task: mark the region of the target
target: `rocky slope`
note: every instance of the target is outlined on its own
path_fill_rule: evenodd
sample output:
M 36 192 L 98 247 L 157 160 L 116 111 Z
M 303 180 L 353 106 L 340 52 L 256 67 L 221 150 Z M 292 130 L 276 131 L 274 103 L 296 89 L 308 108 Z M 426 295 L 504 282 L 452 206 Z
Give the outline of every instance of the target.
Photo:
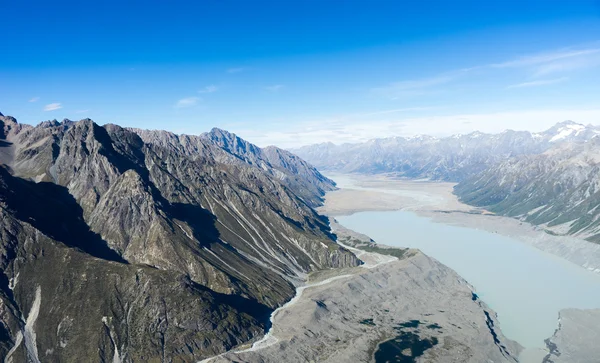
M 508 130 L 499 134 L 487 134 L 479 132 L 442 138 L 436 138 L 429 136 L 420 136 L 408 138 L 398 137 L 371 140 L 364 143 L 336 145 L 329 143 L 305 146 L 292 151 L 321 170 L 348 173 L 390 173 L 400 177 L 415 178 L 425 178 L 434 180 L 459 181 L 483 171 L 490 167 L 511 157 L 522 155 L 539 154 L 563 142 L 583 142 L 600 133 L 600 128 L 589 125 L 585 126 L 567 120 L 541 133 Z
M 465 179 L 455 187 L 455 192 L 463 202 L 482 207 L 499 214 L 515 217 L 536 225 L 541 225 L 552 233 L 573 235 L 593 241 L 600 242 L 600 176 L 600 137 L 593 137 L 586 142 L 580 143 L 571 142 L 558 145 L 541 154 L 517 157 L 505 161 L 474 176 Z
M 326 220 L 311 208 L 333 184 L 298 158 L 276 149 L 262 150 L 220 130 L 211 132 L 244 145 L 244 150 L 233 149 L 207 134 L 200 137 L 179 136 L 164 132 L 130 130 L 114 125 L 99 126 L 89 119 L 78 121 L 46 121 L 35 127 L 18 124 L 14 118 L 0 116 L 0 210 L 1 218 L 0 239 L 0 356 L 11 362 L 66 361 L 192 361 L 221 352 L 263 334 L 269 313 L 293 296 L 295 287 L 309 272 L 326 268 L 358 265 L 361 261 L 334 242 Z
M 544 358 L 543 363 L 581 363 L 598 362 L 600 355 L 600 347 L 598 343 L 600 336 L 598 329 L 600 322 L 600 309 L 583 310 L 577 309 L 565 309 L 560 311 L 559 316 L 559 326 L 554 335 L 545 341 L 549 350 L 549 354 Z
M 311 275 L 310 282 L 293 304 L 287 306 L 274 316 L 270 339 L 248 348 L 218 356 L 202 363 L 233 362 L 377 362 L 517 362 L 520 346 L 502 335 L 495 313 L 473 293 L 469 284 L 447 267 L 415 250 L 411 250 L 397 258 L 369 252 L 356 251 L 366 264 L 362 267 L 320 272 Z M 334 229 L 343 240 L 354 239 L 354 234 L 347 235 L 345 229 Z

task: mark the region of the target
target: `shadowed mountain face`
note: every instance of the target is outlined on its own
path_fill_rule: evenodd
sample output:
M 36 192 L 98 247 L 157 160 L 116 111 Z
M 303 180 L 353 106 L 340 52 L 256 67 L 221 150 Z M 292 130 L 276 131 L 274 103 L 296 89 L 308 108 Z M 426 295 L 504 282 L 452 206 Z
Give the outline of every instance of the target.
M 217 129 L 198 137 L 156 131 L 128 130 L 115 125 L 99 126 L 92 121 L 47 121 L 35 127 L 18 124 L 14 118 L 0 115 L 0 268 L 0 357 L 11 357 L 13 362 L 122 360 L 195 361 L 231 348 L 263 334 L 269 313 L 294 295 L 294 285 L 313 270 L 360 264 L 354 255 L 334 243 L 326 220 L 311 208 L 319 204 L 323 193 L 335 185 L 298 157 L 277 148 L 261 149 L 231 134 Z

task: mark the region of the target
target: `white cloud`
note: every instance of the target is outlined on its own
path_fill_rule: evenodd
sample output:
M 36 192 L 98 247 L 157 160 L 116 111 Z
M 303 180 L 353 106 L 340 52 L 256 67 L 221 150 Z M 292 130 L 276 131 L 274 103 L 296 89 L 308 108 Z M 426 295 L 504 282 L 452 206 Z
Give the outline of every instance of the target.
M 84 109 L 86 110 L 79 110 L 75 111 L 75 113 L 80 114 L 89 112 L 89 109 Z
M 51 103 L 46 105 L 43 110 L 46 111 L 51 111 L 61 109 L 62 107 L 61 103 Z
M 516 88 L 537 87 L 538 86 L 550 85 L 564 82 L 570 79 L 567 77 L 562 77 L 562 78 L 539 80 L 538 80 L 526 82 L 510 85 L 506 88 L 509 88 L 507 89 Z
M 175 103 L 175 108 L 184 108 L 191 107 L 197 105 L 201 98 L 192 96 L 193 97 L 188 97 L 178 100 L 176 104 Z
M 370 91 L 374 94 L 386 97 L 387 98 L 396 99 L 404 97 L 418 96 L 432 93 L 431 87 L 439 86 L 454 81 L 470 70 L 468 69 L 463 69 L 438 75 L 433 77 L 395 82 L 391 83 L 386 86 L 374 88 Z
M 31 98 L 28 102 L 32 102 L 30 103 L 36 102 L 41 98 L 39 97 L 35 97 Z
M 246 68 L 242 67 L 238 67 L 234 68 L 230 68 L 226 70 L 226 72 L 231 74 L 238 73 L 242 72 L 246 70 Z
M 530 75 L 535 78 L 555 73 L 561 73 L 600 66 L 600 46 L 579 49 L 571 48 L 560 49 L 555 51 L 520 57 L 503 62 L 469 67 L 439 74 L 431 77 L 394 82 L 384 86 L 371 89 L 371 93 L 385 97 L 393 100 L 408 97 L 427 95 L 440 92 L 439 86 L 458 80 L 463 77 L 474 72 L 489 72 L 495 69 L 520 68 L 527 69 Z M 527 82 L 520 86 L 516 85 L 509 87 L 511 88 L 536 86 L 566 81 L 567 77 L 548 83 L 543 81 L 537 82 Z
M 531 55 L 522 57 L 501 63 L 490 65 L 496 68 L 517 67 L 521 67 L 535 65 L 552 62 L 554 61 L 568 59 L 576 57 L 583 57 L 600 53 L 600 48 L 592 48 L 588 49 L 583 49 L 579 50 L 567 49 L 559 50 L 552 52 L 543 53 L 535 55 Z
M 265 87 L 266 90 L 270 92 L 278 92 L 284 88 L 285 88 L 285 86 L 280 84 L 276 84 L 278 85 L 273 85 Z
M 489 65 L 493 68 L 529 68 L 532 73 L 532 76 L 537 77 L 543 76 L 554 73 L 565 72 L 594 67 L 600 65 L 600 48 L 596 47 L 577 49 L 570 48 L 557 50 L 556 51 L 521 57 L 501 63 Z
M 232 131 L 244 138 L 260 146 L 275 145 L 287 148 L 297 147 L 314 143 L 331 142 L 338 144 L 345 143 L 362 142 L 375 138 L 381 138 L 397 136 L 412 136 L 422 134 L 426 134 L 438 137 L 448 136 L 458 133 L 468 133 L 476 130 L 489 133 L 497 133 L 507 129 L 535 131 L 542 131 L 561 121 L 570 120 L 585 124 L 591 123 L 598 124 L 600 120 L 600 109 L 548 109 L 546 110 L 524 110 L 490 113 L 445 115 L 437 116 L 402 117 L 383 119 L 364 119 L 351 121 L 345 118 L 334 118 L 318 120 L 276 129 L 270 127 L 268 131 L 260 130 L 236 129 Z
M 213 93 L 217 91 L 218 89 L 218 87 L 213 85 L 209 85 L 198 91 L 198 92 L 203 94 L 208 93 Z

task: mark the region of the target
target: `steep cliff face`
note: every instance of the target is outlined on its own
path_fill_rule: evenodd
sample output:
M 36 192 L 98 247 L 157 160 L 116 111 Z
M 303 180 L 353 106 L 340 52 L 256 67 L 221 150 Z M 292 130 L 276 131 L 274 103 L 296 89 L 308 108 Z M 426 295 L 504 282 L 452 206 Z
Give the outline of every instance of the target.
M 279 164 L 266 160 L 272 154 L 249 145 L 245 159 L 206 137 L 180 136 L 168 133 L 124 129 L 115 125 L 98 126 L 92 120 L 45 122 L 35 127 L 19 125 L 14 119 L 2 116 L 0 154 L 2 161 L 0 198 L 2 209 L 2 261 L 4 285 L 0 313 L 0 356 L 11 354 L 15 363 L 37 354 L 38 360 L 58 360 L 62 357 L 111 360 L 118 355 L 123 360 L 149 359 L 194 361 L 240 344 L 262 333 L 268 313 L 294 295 L 294 285 L 312 271 L 330 267 L 355 266 L 361 261 L 333 241 L 326 220 L 311 208 L 332 183 L 302 161 L 282 151 Z M 71 343 L 64 344 L 55 334 L 67 328 Z M 37 322 L 27 328 L 29 316 Z

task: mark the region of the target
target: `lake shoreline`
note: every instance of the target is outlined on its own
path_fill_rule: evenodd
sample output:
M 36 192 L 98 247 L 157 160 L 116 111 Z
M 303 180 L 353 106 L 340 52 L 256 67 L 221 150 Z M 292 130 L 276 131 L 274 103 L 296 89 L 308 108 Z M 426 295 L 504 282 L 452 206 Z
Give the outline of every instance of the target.
M 536 309 L 532 306 L 515 301 L 504 307 L 502 296 L 510 295 L 511 288 L 496 287 L 493 279 L 477 277 L 486 269 L 480 266 L 475 274 L 464 267 L 466 260 L 457 265 L 455 260 L 446 260 L 442 251 L 430 247 L 423 250 L 417 242 L 422 239 L 417 230 L 426 231 L 444 226 L 448 229 L 457 228 L 465 233 L 484 233 L 480 237 L 484 240 L 496 241 L 496 247 L 487 253 L 495 258 L 503 254 L 506 248 L 514 255 L 515 248 L 526 253 L 526 260 L 509 259 L 502 262 L 501 270 L 507 266 L 520 267 L 519 277 L 530 274 L 528 261 L 541 261 L 557 268 L 563 265 L 565 275 L 550 274 L 542 268 L 546 278 L 534 277 L 531 282 L 537 281 L 540 286 L 556 285 L 560 280 L 560 276 L 569 276 L 571 282 L 580 283 L 573 276 L 585 275 L 583 279 L 597 279 L 600 256 L 600 246 L 574 237 L 556 236 L 546 233 L 544 229 L 513 218 L 495 215 L 483 209 L 470 206 L 460 202 L 452 192 L 454 184 L 441 182 L 401 180 L 381 176 L 347 175 L 327 175 L 337 182 L 340 189 L 327 193 L 323 207 L 319 208 L 319 212 L 331 217 L 334 234 L 340 226 L 364 237 L 373 238 L 378 245 L 396 248 L 408 247 L 420 249 L 426 254 L 448 266 L 475 286 L 476 291 L 488 291 L 482 298 L 496 310 L 502 312 L 500 318 L 503 328 L 507 320 L 512 332 L 522 324 L 534 324 L 535 319 L 544 318 L 543 330 L 536 329 L 534 345 L 531 339 L 519 357 L 523 363 L 540 362 L 549 352 L 543 340 L 549 338 L 556 327 L 558 312 L 563 308 L 573 307 L 580 304 L 575 300 L 564 301 L 539 315 L 531 321 L 523 309 Z M 440 234 L 435 240 L 444 241 L 451 235 Z M 480 254 L 469 253 L 472 258 L 487 259 Z M 403 217 L 398 213 L 408 213 L 414 217 Z M 406 218 L 410 219 L 414 224 L 401 222 Z M 428 220 L 430 227 L 419 225 Z M 537 291 L 536 295 L 546 296 L 542 291 Z M 516 335 L 508 338 L 520 340 Z M 512 241 L 500 242 L 504 238 Z M 521 312 L 510 310 L 514 307 Z M 585 271 L 582 267 L 595 273 Z
M 336 191 L 327 193 L 324 205 L 317 210 L 321 213 L 333 217 L 346 216 L 361 212 L 372 211 L 411 211 L 420 216 L 430 218 L 435 222 L 461 227 L 477 229 L 513 238 L 573 263 L 593 272 L 600 274 L 600 245 L 576 237 L 551 235 L 542 228 L 514 218 L 496 215 L 485 210 L 462 203 L 452 192 L 454 183 L 426 181 L 400 180 L 382 175 L 368 176 L 357 174 L 330 174 L 326 176 L 336 180 L 341 180 Z

